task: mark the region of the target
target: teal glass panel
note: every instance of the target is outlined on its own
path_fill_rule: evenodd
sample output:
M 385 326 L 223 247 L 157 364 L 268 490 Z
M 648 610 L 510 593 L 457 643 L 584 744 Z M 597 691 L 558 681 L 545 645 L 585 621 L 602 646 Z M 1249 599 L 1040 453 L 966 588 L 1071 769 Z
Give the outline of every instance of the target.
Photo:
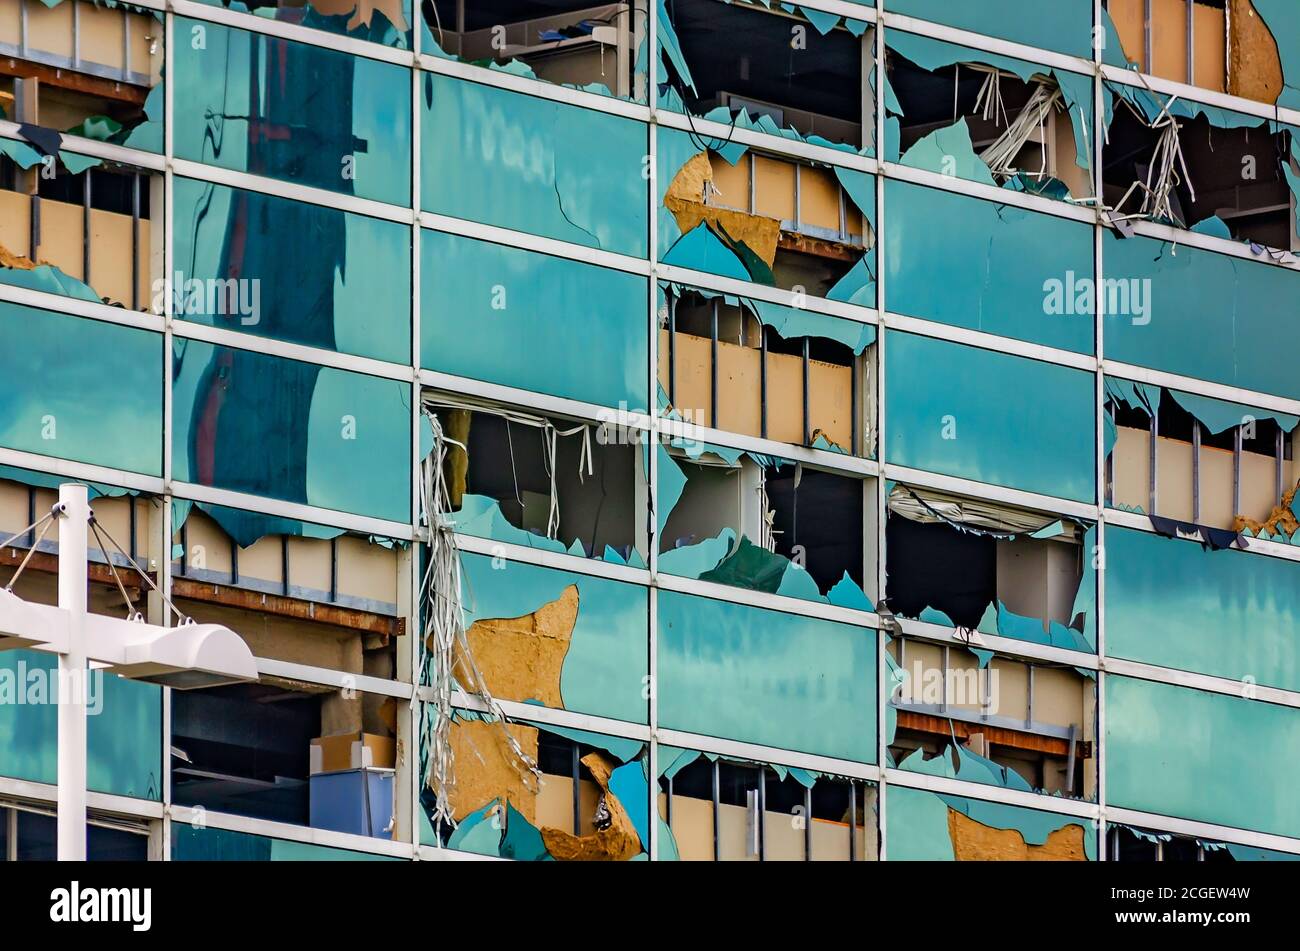
M 8 448 L 156 476 L 162 476 L 162 395 L 159 383 L 162 377 L 163 337 L 144 330 L 0 302 L 0 378 L 6 382 L 0 400 L 0 444 Z
M 647 257 L 648 182 L 644 174 L 648 143 L 645 123 L 547 99 L 542 99 L 445 76 L 425 74 L 423 91 L 422 150 L 422 209 L 428 211 L 638 257 Z
M 1083 223 L 890 179 L 885 184 L 889 220 L 885 237 L 888 274 L 886 307 L 889 311 L 1081 353 L 1093 352 L 1094 311 L 1077 307 L 1076 288 L 1090 287 L 1093 275 L 1093 229 Z
M 890 333 L 886 349 L 887 461 L 893 464 L 1079 501 L 1094 500 L 1095 398 L 1093 375 L 1074 369 L 905 333 Z
M 1267 355 L 1293 352 L 1300 347 L 1300 322 L 1279 318 L 1289 312 L 1300 289 L 1300 275 L 1292 269 L 1217 253 L 1185 245 L 1177 246 L 1151 238 L 1116 239 L 1108 231 L 1104 240 L 1105 279 L 1120 306 L 1106 306 L 1105 347 L 1108 359 L 1295 399 L 1300 397 L 1300 380 L 1283 359 L 1267 359 Z
M 278 340 L 404 364 L 410 364 L 411 231 L 401 224 L 283 198 L 189 179 L 175 178 L 175 272 L 170 283 L 175 315 L 182 319 Z
M 441 232 L 424 231 L 421 237 L 421 311 L 422 367 L 488 382 L 614 407 L 624 404 L 644 411 L 648 404 L 648 280 L 620 271 Z
M 479 620 L 517 618 L 529 615 L 562 598 L 570 587 L 576 588 L 578 602 L 573 627 L 566 632 L 556 629 L 551 636 L 569 636 L 558 683 L 547 682 L 541 666 L 534 668 L 536 694 L 515 696 L 494 692 L 500 699 L 541 702 L 548 697 L 560 696 L 562 709 L 635 722 L 647 723 L 647 702 L 642 692 L 648 671 L 648 591 L 642 586 L 468 553 L 462 556 L 466 628 Z
M 930 21 L 1027 45 L 1092 59 L 1093 0 L 1060 0 L 1046 7 L 1037 0 L 886 0 L 886 11 Z
M 412 21 L 412 0 L 327 0 L 318 4 L 302 0 L 256 0 L 255 4 L 246 0 L 197 0 L 207 5 L 245 12 L 251 7 L 259 18 L 265 18 L 401 49 L 411 49 Z
M 204 22 L 176 18 L 177 49 L 168 66 L 176 87 L 173 125 L 174 147 L 177 157 L 299 184 L 404 206 L 411 204 L 411 77 L 407 68 L 325 48 Z
M 1106 648 L 1110 655 L 1172 668 L 1292 690 L 1300 690 L 1300 564 L 1288 560 L 1237 551 L 1211 551 L 1189 541 L 1169 539 L 1147 532 L 1113 527 L 1107 529 Z
M 399 861 L 394 857 L 329 847 L 210 827 L 199 828 L 177 822 L 172 828 L 172 861 Z
M 125 679 L 106 671 L 94 671 L 87 680 L 88 788 L 93 791 L 158 801 L 162 791 L 162 692 L 159 686 Z M 57 658 L 48 653 L 26 650 L 0 651 L 0 775 L 49 784 L 57 783 Z
M 1293 754 L 1300 745 L 1300 710 L 1237 697 L 1112 675 L 1105 680 L 1107 803 L 1153 813 L 1288 836 L 1300 835 L 1300 799 L 1294 793 L 1300 785 L 1300 762 Z
M 189 340 L 177 340 L 173 366 L 173 467 L 176 480 L 402 522 L 410 520 L 411 434 L 410 384 Z
M 876 631 L 865 628 L 660 590 L 658 598 L 658 723 L 668 728 L 868 763 L 876 762 Z
M 1033 859 L 1035 848 L 1046 844 L 1048 837 L 1064 830 L 1064 837 L 1053 838 L 1053 856 L 1060 856 L 1063 845 L 1079 859 L 1096 860 L 1096 834 L 1088 821 L 1074 816 L 938 793 L 891 784 L 886 789 L 887 859 L 893 861 L 933 861 L 982 860 L 996 857 L 977 851 L 967 851 L 979 842 L 974 837 L 955 842 L 951 833 L 950 815 L 955 812 L 990 829 L 1015 831 L 1024 840 L 1027 858 Z M 999 858 L 1015 858 L 999 854 Z

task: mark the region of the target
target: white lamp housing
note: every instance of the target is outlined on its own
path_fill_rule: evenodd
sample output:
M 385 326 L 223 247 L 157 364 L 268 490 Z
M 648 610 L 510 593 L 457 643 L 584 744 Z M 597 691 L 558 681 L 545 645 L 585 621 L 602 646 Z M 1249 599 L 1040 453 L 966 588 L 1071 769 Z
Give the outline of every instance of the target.
M 140 680 L 179 689 L 191 689 L 258 680 L 256 664 L 249 647 L 236 633 L 221 625 L 189 623 L 176 628 L 164 629 L 141 625 L 148 633 L 126 645 L 122 663 L 113 665 L 113 672 L 131 679 Z

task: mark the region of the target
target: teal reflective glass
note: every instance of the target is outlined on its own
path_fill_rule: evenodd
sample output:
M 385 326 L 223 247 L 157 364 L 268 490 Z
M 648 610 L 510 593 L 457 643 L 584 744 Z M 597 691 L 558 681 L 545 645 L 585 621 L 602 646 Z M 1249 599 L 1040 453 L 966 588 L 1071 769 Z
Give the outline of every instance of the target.
M 1093 375 L 1074 369 L 905 333 L 890 333 L 886 348 L 887 462 L 894 464 L 1079 501 L 1094 500 L 1095 396 Z
M 1300 398 L 1300 379 L 1285 360 L 1270 357 L 1300 349 L 1300 322 L 1281 318 L 1291 310 L 1300 288 L 1300 275 L 1292 269 L 1212 252 L 1187 245 L 1177 246 L 1149 238 L 1116 239 L 1108 231 L 1104 240 L 1106 295 L 1116 295 L 1117 308 L 1107 304 L 1105 330 L 1106 358 L 1294 399 Z
M 561 598 L 570 586 L 575 587 L 578 598 L 576 621 L 571 629 L 558 684 L 565 710 L 643 723 L 647 721 L 647 703 L 642 691 L 648 671 L 648 590 L 642 586 L 467 553 L 462 558 L 466 629 L 477 620 L 524 617 Z M 522 702 L 540 701 L 540 697 L 508 697 Z M 537 687 L 556 685 L 537 683 Z
M 189 340 L 176 340 L 173 368 L 173 467 L 175 480 L 402 522 L 410 520 L 411 432 L 410 384 Z
M 198 827 L 187 823 L 175 823 L 172 828 L 172 861 L 396 861 L 394 857 L 334 848 L 205 826 Z
M 888 220 L 885 260 L 887 264 L 886 308 L 893 312 L 1082 353 L 1093 351 L 1094 319 L 1092 308 L 1078 308 L 1076 289 L 1092 286 L 1094 250 L 1093 229 L 1086 224 L 937 189 L 922 187 L 891 179 L 885 183 Z
M 1238 551 L 1212 551 L 1190 541 L 1174 540 L 1146 532 L 1115 527 L 1107 528 L 1106 649 L 1110 655 L 1193 672 L 1300 691 L 1300 564 L 1284 559 Z
M 0 445 L 13 449 L 156 476 L 162 476 L 162 380 L 163 337 L 149 331 L 0 302 L 0 377 L 5 383 L 0 395 Z
M 398 205 L 410 206 L 411 126 L 411 80 L 409 69 L 352 54 L 214 24 L 176 18 L 177 49 L 169 64 L 169 80 L 175 84 L 174 149 L 177 157 Z
M 254 7 L 256 16 L 401 49 L 411 49 L 412 0 L 317 0 L 316 4 L 307 0 L 260 0 L 253 4 L 245 0 L 196 0 L 207 5 L 242 11 Z
M 886 789 L 886 808 L 888 859 L 895 861 L 949 861 L 987 858 L 987 854 L 965 854 L 966 841 L 954 841 L 950 816 L 957 813 L 987 828 L 1014 831 L 1024 840 L 1031 858 L 1035 846 L 1043 846 L 1049 837 L 1064 830 L 1067 844 L 1082 845 L 1082 855 L 1091 860 L 1096 859 L 1096 834 L 1088 821 L 1073 816 L 917 789 L 891 784 Z M 1053 843 L 1059 848 L 1062 844 L 1057 836 Z
M 441 232 L 424 231 L 421 236 L 421 309 L 422 367 L 512 387 L 614 407 L 624 403 L 644 411 L 648 405 L 648 280 L 620 271 Z
M 658 597 L 658 722 L 663 727 L 867 763 L 876 762 L 876 632 L 871 629 L 660 590 Z
M 410 363 L 411 230 L 401 224 L 283 198 L 178 177 L 174 181 L 174 268 L 170 286 L 176 317 L 294 343 L 404 364 Z
M 1159 814 L 1288 836 L 1300 836 L 1300 761 L 1294 754 L 1300 746 L 1300 710 L 1238 697 L 1111 675 L 1105 677 L 1107 804 Z
M 886 0 L 885 6 L 888 11 L 1019 43 L 1092 59 L 1093 0 L 1058 0 L 1046 6 L 1037 0 Z
M 648 181 L 644 173 L 648 143 L 645 123 L 547 99 L 532 97 L 447 76 L 423 75 L 422 160 L 422 209 L 428 211 L 638 257 L 647 257 Z
M 87 787 L 93 791 L 158 801 L 162 792 L 162 688 L 122 678 L 107 671 L 94 671 L 87 680 Z M 48 653 L 26 650 L 0 651 L 0 752 L 0 775 L 49 784 L 57 782 L 57 658 Z

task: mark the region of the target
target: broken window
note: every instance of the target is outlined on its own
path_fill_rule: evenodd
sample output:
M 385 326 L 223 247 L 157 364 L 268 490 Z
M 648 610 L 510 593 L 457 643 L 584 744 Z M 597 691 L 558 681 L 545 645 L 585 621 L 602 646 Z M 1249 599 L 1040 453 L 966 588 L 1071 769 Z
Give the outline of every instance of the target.
M 174 499 L 173 508 L 175 558 L 172 569 L 172 598 L 180 609 L 198 621 L 222 624 L 240 633 L 256 656 L 297 664 L 386 679 L 396 678 L 397 637 L 405 633 L 398 606 L 399 551 L 394 540 L 345 533 L 341 530 L 253 512 Z
M 0 117 L 19 123 L 21 135 L 49 157 L 58 153 L 63 133 L 160 153 L 163 149 L 162 125 L 163 13 L 123 3 L 107 5 L 76 0 L 10 0 L 0 11 Z
M 440 458 L 451 504 L 450 516 L 456 532 L 645 568 L 648 484 L 638 444 L 617 439 L 617 431 L 590 423 L 539 416 L 535 413 L 466 400 L 457 396 L 433 394 L 425 398 L 426 411 L 437 415 L 445 446 L 434 445 L 434 458 Z
M 887 795 L 888 858 L 892 861 L 948 861 L 1031 860 L 1091 861 L 1096 859 L 1096 833 L 1089 819 L 890 784 Z
M 1215 551 L 1187 541 L 1169 540 L 1153 533 L 1114 526 L 1106 529 L 1107 654 L 1156 665 L 1290 690 L 1300 690 L 1300 566 L 1290 560 L 1235 551 Z
M 1297 744 L 1297 722 L 1294 708 L 1248 699 L 1237 693 L 1221 694 L 1109 674 L 1105 679 L 1107 805 L 1292 837 L 1300 831 L 1300 800 L 1292 793 L 1300 781 L 1300 764 L 1290 753 Z
M 497 699 L 541 704 L 553 708 L 636 722 L 647 722 L 647 702 L 642 690 L 648 670 L 648 594 L 642 586 L 466 552 L 461 555 L 462 597 L 468 649 L 456 652 L 451 675 L 468 691 L 473 682 L 467 665 L 472 659 L 490 694 Z
M 52 862 L 57 859 L 57 817 L 53 808 L 47 809 L 30 802 L 16 802 L 8 806 L 0 800 L 0 861 L 29 861 Z M 149 831 L 146 823 L 90 813 L 91 820 L 86 823 L 86 860 L 91 861 L 147 861 L 150 852 Z
M 877 786 L 873 783 L 791 767 L 729 758 L 660 744 L 658 748 L 659 778 L 658 806 L 661 822 L 658 855 L 659 860 L 710 861 L 873 861 L 877 859 Z
M 874 454 L 870 406 L 870 376 L 876 327 L 772 303 L 662 283 L 659 316 L 659 387 L 673 414 L 692 424 L 763 438 L 860 455 Z
M 1295 416 L 1110 377 L 1106 379 L 1107 403 L 1107 505 L 1150 515 L 1164 533 L 1172 533 L 1167 523 L 1190 523 L 1189 528 L 1220 530 L 1216 548 L 1234 544 L 1236 533 L 1286 543 L 1300 540 L 1300 526 L 1292 510 L 1299 473 L 1293 455 L 1293 437 L 1298 421 Z
M 742 145 L 661 127 L 658 132 L 659 189 L 664 196 L 658 219 L 660 259 L 663 263 L 791 291 L 791 305 L 803 309 L 807 298 L 821 298 L 869 307 L 875 306 L 875 178 L 863 172 L 760 153 Z
M 0 441 L 6 448 L 157 476 L 162 476 L 162 406 L 157 394 L 163 359 L 162 335 L 130 327 L 0 302 L 0 377 L 7 381 L 1 401 Z M 86 401 L 89 393 L 104 393 L 103 400 Z
M 1277 260 L 1291 261 L 1290 252 L 1300 248 L 1296 224 L 1295 188 L 1300 184 L 1300 162 L 1297 158 L 1296 127 L 1136 88 L 1107 83 L 1107 91 L 1114 101 L 1104 150 L 1103 195 L 1112 220 L 1122 229 L 1130 219 L 1149 219 L 1215 236 L 1252 242 Z
M 422 280 L 421 316 L 422 364 L 425 369 L 641 413 L 647 412 L 648 329 L 646 319 L 647 279 L 610 268 L 426 229 L 421 236 Z
M 176 822 L 172 826 L 172 861 L 340 861 L 397 861 L 394 857 L 335 848 L 235 831 L 191 823 Z
M 889 12 L 931 21 L 982 34 L 1085 58 L 1091 58 L 1092 0 L 1057 0 L 1048 11 L 1036 0 L 965 0 L 955 3 L 950 0 L 888 0 Z
M 1092 653 L 1096 650 L 1094 529 L 1080 522 L 896 483 L 890 488 L 886 529 L 888 607 L 894 614 L 960 629 Z
M 171 770 L 173 802 L 213 811 L 385 839 L 396 838 L 395 779 L 399 714 L 403 708 L 398 699 L 262 673 L 257 683 L 171 692 Z
M 896 636 L 889 643 L 891 679 L 889 752 L 899 769 L 1016 790 L 1092 800 L 1096 798 L 1096 675 L 1082 669 L 1001 655 L 976 647 L 966 648 Z
M 866 763 L 876 762 L 876 632 L 872 629 L 661 590 L 658 597 L 658 722 L 661 727 Z
M 1082 353 L 1094 351 L 1094 307 L 1086 302 L 1080 307 L 1079 292 L 1091 287 L 1094 270 L 1094 229 L 1090 225 L 965 195 L 890 179 L 884 184 L 890 223 L 885 239 L 888 274 L 885 306 L 888 311 Z
M 179 51 L 171 66 L 177 104 L 173 132 L 176 157 L 403 206 L 410 206 L 411 81 L 408 69 L 356 55 L 205 22 L 178 18 L 175 25 Z
M 1092 196 L 1091 171 L 1093 89 L 1092 78 L 893 30 L 888 33 L 886 150 L 888 159 L 945 175 L 1063 200 L 1087 201 Z
M 890 409 L 885 460 L 893 464 L 1080 501 L 1095 500 L 1095 382 L 1092 374 L 1066 367 L 907 333 L 891 333 L 886 356 L 886 403 Z
M 1283 0 L 1107 0 L 1103 14 L 1109 25 L 1106 62 L 1130 66 L 1161 78 L 1285 107 L 1294 107 L 1297 101 L 1294 87 L 1296 63 L 1294 8 Z
M 864 589 L 864 578 L 874 578 L 874 548 L 863 541 L 876 533 L 866 529 L 873 512 L 863 497 L 874 488 L 871 483 L 778 458 L 701 444 L 683 442 L 659 448 L 660 572 L 863 610 L 872 610 Z
M 638 257 L 646 257 L 648 237 L 646 159 L 648 152 L 647 127 L 641 122 L 555 101 L 528 96 L 451 77 L 426 73 L 423 78 L 422 159 L 422 206 L 423 210 Z
M 525 861 L 627 860 L 648 857 L 650 804 L 643 742 L 525 721 L 504 721 L 485 714 L 455 710 L 449 738 L 457 770 L 450 789 L 452 820 L 433 823 L 429 790 L 425 794 L 426 820 L 421 842 L 467 852 Z
M 196 0 L 201 3 L 254 14 L 259 17 L 292 24 L 402 49 L 411 49 L 412 0 Z
M 197 341 L 177 339 L 173 359 L 173 475 L 176 480 L 406 523 L 411 519 L 411 384 Z M 102 356 L 96 356 L 96 380 L 103 379 Z M 121 441 L 122 446 L 141 445 L 137 436 Z M 141 387 L 142 397 L 152 392 L 152 382 Z M 151 409 L 161 411 L 156 400 L 149 399 Z
M 1287 353 L 1300 346 L 1300 324 L 1276 319 L 1292 305 L 1300 277 L 1293 269 L 1267 263 L 1266 257 L 1255 260 L 1218 253 L 1184 245 L 1175 249 L 1171 243 L 1145 237 L 1117 238 L 1108 230 L 1104 235 L 1106 314 L 1105 342 L 1107 359 L 1295 399 L 1300 398 L 1300 384 L 1283 361 L 1259 359 L 1260 354 Z
M 153 213 L 162 206 L 162 178 L 123 164 L 105 162 L 65 151 L 56 158 L 44 158 L 35 150 L 16 142 L 0 144 L 0 282 L 139 311 L 150 310 L 154 280 L 162 273 L 162 217 Z
M 1271 861 L 1299 861 L 1300 855 L 1262 848 L 1110 823 L 1107 827 L 1108 843 L 1107 860 L 1119 862 L 1210 862 Z
M 182 319 L 284 341 L 405 364 L 410 361 L 410 228 L 401 224 L 280 197 L 180 177 L 174 178 L 174 273 L 166 285 L 172 296 L 173 314 Z
M 593 0 L 490 0 L 422 0 L 422 52 L 599 94 L 644 102 L 646 98 L 645 53 L 648 18 L 647 0 L 599 4 Z
M 675 0 L 667 6 L 660 0 L 661 106 L 738 127 L 830 147 L 871 152 L 875 106 L 871 83 L 863 81 L 863 73 L 874 65 L 874 34 L 864 22 L 786 3 L 774 8 L 765 3 L 710 0 Z M 728 55 L 718 56 L 719 43 L 725 43 Z

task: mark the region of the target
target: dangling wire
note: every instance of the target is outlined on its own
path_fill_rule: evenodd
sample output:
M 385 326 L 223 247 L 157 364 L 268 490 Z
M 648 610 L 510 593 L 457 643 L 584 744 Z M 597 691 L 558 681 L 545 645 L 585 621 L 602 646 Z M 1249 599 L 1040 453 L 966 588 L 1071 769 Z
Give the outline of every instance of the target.
M 181 624 L 193 623 L 193 619 L 182 611 L 166 596 L 149 575 L 116 541 L 109 532 L 95 521 L 92 512 L 91 525 L 97 533 L 101 531 L 115 550 L 152 590 L 156 593 L 175 615 Z M 112 565 L 111 555 L 105 550 L 111 569 Z

